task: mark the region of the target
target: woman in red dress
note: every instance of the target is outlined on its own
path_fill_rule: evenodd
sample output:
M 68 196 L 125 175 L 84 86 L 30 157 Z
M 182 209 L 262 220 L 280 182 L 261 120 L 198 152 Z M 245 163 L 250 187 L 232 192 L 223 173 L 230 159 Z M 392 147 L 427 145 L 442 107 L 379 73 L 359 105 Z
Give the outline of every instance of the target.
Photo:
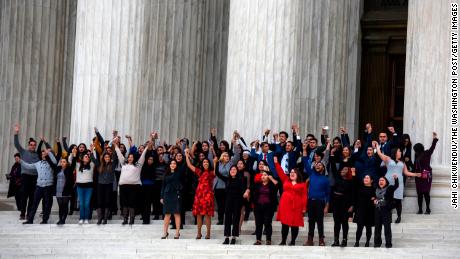
M 278 245 L 286 245 L 287 236 L 289 232 L 289 228 L 291 228 L 291 239 L 290 246 L 294 246 L 299 231 L 299 227 L 303 227 L 304 225 L 303 215 L 306 211 L 307 199 L 307 188 L 306 183 L 302 180 L 302 176 L 297 169 L 292 169 L 289 174 L 289 176 L 285 174 L 276 157 L 274 159 L 276 169 L 279 177 L 283 184 L 283 192 L 281 197 L 277 214 L 277 220 L 282 223 L 282 242 Z
M 196 239 L 201 239 L 202 236 L 201 231 L 203 223 L 203 216 L 205 217 L 205 221 L 207 232 L 205 239 L 210 239 L 211 223 L 211 219 L 214 215 L 214 192 L 212 187 L 213 181 L 215 177 L 215 173 L 210 167 L 210 162 L 207 158 L 203 159 L 202 163 L 200 168 L 195 167 L 191 162 L 190 154 L 188 149 L 186 149 L 186 159 L 187 165 L 191 171 L 193 171 L 198 177 L 198 185 L 196 189 L 193 207 L 192 211 L 193 215 L 197 217 L 197 234 Z M 218 163 L 217 162 L 217 158 L 215 158 L 214 164 Z

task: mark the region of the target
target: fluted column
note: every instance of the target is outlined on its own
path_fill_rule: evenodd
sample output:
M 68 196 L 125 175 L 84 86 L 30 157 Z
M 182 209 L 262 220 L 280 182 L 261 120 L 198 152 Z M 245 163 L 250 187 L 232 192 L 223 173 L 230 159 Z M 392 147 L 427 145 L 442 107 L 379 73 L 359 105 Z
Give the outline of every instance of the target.
M 174 141 L 176 137 L 203 138 L 208 136 L 210 127 L 223 127 L 223 106 L 225 91 L 226 58 L 228 27 L 228 0 L 211 1 L 207 0 L 194 0 L 190 1 L 178 0 L 162 0 L 148 2 L 144 11 L 145 36 L 142 48 L 144 49 L 141 88 L 139 97 L 140 107 L 139 135 L 143 136 L 152 130 L 159 130 L 161 138 L 170 141 Z
M 105 136 L 109 136 L 112 129 L 118 129 L 121 134 L 135 134 L 138 126 L 138 103 L 137 99 L 140 79 L 140 63 L 142 52 L 141 44 L 144 31 L 142 20 L 145 1 L 141 0 L 126 1 L 120 0 L 107 0 L 101 1 L 82 0 L 78 1 L 75 50 L 74 87 L 73 92 L 71 134 L 70 139 L 72 143 L 84 142 L 88 143 L 94 134 L 93 127 L 97 126 Z
M 26 140 L 30 137 L 36 138 L 42 135 L 53 142 L 55 137 L 69 134 L 67 126 L 70 122 L 70 104 L 72 89 L 71 76 L 73 71 L 68 72 L 72 64 L 76 1 L 38 0 L 10 0 L 0 2 L 0 143 L 3 149 L 0 159 L 1 180 L 13 162 L 13 155 L 16 151 L 13 144 L 13 124 L 17 122 L 21 124 L 20 140 L 22 145 L 26 146 Z
M 299 0 L 287 1 L 280 0 L 258 1 L 232 0 L 230 7 L 230 16 L 225 117 L 225 136 L 229 138 L 233 129 L 240 129 L 242 134 L 250 138 L 260 135 L 263 129 L 268 127 L 276 130 L 289 129 L 292 122 L 299 123 L 304 132 L 318 133 L 321 126 L 328 125 L 334 132 L 341 126 L 347 126 L 353 135 L 357 120 L 359 77 L 360 43 L 359 36 L 362 1 L 358 0 L 341 1 L 337 0 L 319 1 L 312 0 L 308 1 Z
M 449 89 L 450 79 L 449 75 L 450 45 L 450 1 L 446 0 L 438 1 L 418 0 L 416 1 L 409 1 L 407 35 L 406 68 L 404 110 L 404 131 L 410 135 L 413 143 L 422 142 L 427 149 L 431 143 L 433 130 L 438 132 L 440 140 L 432 158 L 432 164 L 447 167 L 451 158 L 449 150 L 450 139 L 448 114 L 450 114 L 449 107 Z

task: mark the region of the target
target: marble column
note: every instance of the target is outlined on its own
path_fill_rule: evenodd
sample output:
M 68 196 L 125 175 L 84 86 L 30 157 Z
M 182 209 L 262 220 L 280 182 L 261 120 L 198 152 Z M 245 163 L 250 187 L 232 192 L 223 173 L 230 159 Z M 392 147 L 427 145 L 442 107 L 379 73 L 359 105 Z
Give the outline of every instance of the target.
M 410 135 L 413 144 L 420 142 L 428 149 L 431 144 L 433 130 L 437 132 L 440 140 L 432 158 L 432 164 L 442 167 L 447 167 L 450 162 L 450 127 L 448 118 L 450 101 L 449 100 L 450 70 L 449 66 L 450 54 L 450 1 L 446 0 L 436 1 L 418 0 L 416 1 L 409 1 L 407 35 L 406 66 L 404 112 L 404 131 Z
M 296 0 L 288 1 L 280 0 L 258 1 L 232 0 L 230 6 L 230 17 L 225 114 L 225 137 L 229 138 L 233 129 L 239 129 L 242 135 L 250 139 L 260 136 L 264 128 L 270 128 L 275 131 L 290 130 L 290 125 L 294 122 L 298 123 L 302 129 L 302 136 L 307 132 L 319 134 L 321 126 L 328 125 L 332 132 L 336 132 L 340 126 L 346 126 L 354 136 L 358 116 L 360 57 L 360 19 L 362 12 L 362 0 L 345 0 L 310 1 Z
M 94 134 L 93 128 L 98 127 L 102 134 L 108 137 L 113 129 L 118 129 L 121 134 L 131 134 L 135 135 L 137 128 L 139 113 L 137 97 L 139 92 L 139 83 L 141 79 L 141 60 L 144 29 L 142 22 L 144 12 L 145 0 L 126 1 L 120 0 L 105 0 L 101 1 L 85 0 L 79 0 L 77 8 L 77 17 L 75 47 L 74 82 L 72 108 L 72 119 L 70 133 L 70 143 L 84 142 L 88 144 Z
M 13 124 L 21 123 L 20 140 L 22 145 L 26 147 L 26 140 L 30 137 L 37 138 L 42 135 L 54 143 L 55 137 L 69 134 L 70 114 L 70 104 L 72 89 L 72 59 L 74 48 L 74 34 L 76 1 L 40 0 L 13 0 L 9 1 L 0 1 L 0 142 L 3 151 L 0 157 L 0 179 L 3 179 L 13 162 L 13 155 L 16 151 L 13 144 Z
M 152 130 L 159 130 L 161 139 L 168 141 L 173 141 L 178 137 L 186 136 L 193 139 L 208 137 L 210 127 L 223 127 L 223 108 L 225 92 L 225 82 L 229 0 L 195 0 L 189 1 L 179 0 L 169 1 L 149 1 L 144 8 L 144 41 L 142 47 L 144 53 L 142 61 L 142 76 L 139 99 L 140 105 L 139 136 L 145 136 Z

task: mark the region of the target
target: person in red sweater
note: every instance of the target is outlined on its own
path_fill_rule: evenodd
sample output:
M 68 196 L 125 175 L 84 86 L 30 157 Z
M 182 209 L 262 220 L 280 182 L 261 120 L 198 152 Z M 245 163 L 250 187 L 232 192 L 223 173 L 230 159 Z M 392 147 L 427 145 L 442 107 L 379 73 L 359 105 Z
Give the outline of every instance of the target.
M 276 169 L 279 177 L 283 184 L 283 193 L 281 197 L 276 219 L 282 223 L 282 242 L 278 245 L 286 245 L 286 242 L 289 230 L 291 227 L 291 239 L 290 246 L 294 246 L 299 231 L 299 227 L 303 227 L 304 223 L 303 216 L 306 211 L 307 199 L 307 187 L 305 182 L 303 181 L 301 173 L 296 169 L 292 169 L 289 174 L 289 176 L 285 174 L 281 166 L 278 162 L 278 160 L 275 156 L 274 160 Z

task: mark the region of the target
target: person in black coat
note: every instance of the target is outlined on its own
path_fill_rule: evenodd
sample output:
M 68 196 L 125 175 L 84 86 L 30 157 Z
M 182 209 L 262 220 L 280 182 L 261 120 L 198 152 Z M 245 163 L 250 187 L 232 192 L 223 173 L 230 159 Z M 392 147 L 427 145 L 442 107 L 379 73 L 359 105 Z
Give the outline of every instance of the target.
M 384 227 L 385 237 L 386 245 L 385 243 L 386 248 L 392 248 L 392 239 L 391 224 L 392 216 L 391 211 L 392 207 L 392 203 L 395 190 L 399 187 L 399 183 L 398 178 L 396 174 L 393 175 L 394 181 L 394 185 L 389 185 L 389 182 L 387 178 L 383 177 L 379 178 L 378 186 L 376 190 L 376 197 L 374 201 L 375 207 L 375 226 L 374 243 L 374 247 L 380 247 L 382 244 L 382 240 L 381 236 L 382 224 Z
M 15 199 L 18 212 L 19 211 L 21 210 L 21 187 L 22 183 L 21 178 L 21 173 L 20 154 L 18 153 L 14 154 L 15 162 L 12 167 L 9 174 L 8 173 L 7 178 L 9 181 L 9 186 L 8 191 L 7 198 L 13 197 L 14 195 Z
M 353 222 L 357 224 L 356 238 L 355 247 L 359 247 L 359 243 L 364 227 L 366 228 L 366 240 L 365 247 L 369 247 L 369 242 L 372 235 L 372 227 L 374 226 L 375 216 L 375 209 L 374 205 L 375 195 L 375 189 L 373 185 L 373 178 L 369 175 L 365 175 L 362 181 L 355 177 L 356 194 L 354 195 L 353 208 L 354 215 Z
M 243 204 L 243 199 L 249 199 L 250 190 L 247 186 L 247 175 L 245 176 L 238 173 L 237 165 L 233 165 L 230 169 L 228 177 L 223 175 L 219 171 L 217 166 L 215 169 L 216 176 L 225 182 L 226 186 L 225 218 L 224 229 L 225 240 L 222 244 L 236 244 L 236 239 L 239 235 L 239 225 L 241 213 L 241 209 Z M 231 234 L 232 238 L 230 243 L 229 238 Z
M 278 202 L 277 196 L 278 188 L 278 181 L 276 181 L 268 171 L 262 171 L 261 182 L 254 185 L 251 192 L 253 197 L 254 207 L 254 211 L 256 226 L 256 241 L 253 245 L 260 245 L 262 244 L 261 240 L 263 227 L 265 227 L 266 241 L 266 245 L 271 245 L 272 226 L 272 222 L 274 214 L 276 210 Z
M 63 158 L 59 160 L 59 163 L 57 167 L 48 157 L 47 161 L 54 171 L 54 177 L 55 195 L 58 203 L 59 209 L 59 220 L 56 225 L 61 225 L 65 224 L 66 219 L 69 212 L 69 204 L 75 183 L 73 173 L 75 169 L 76 159 L 73 159 L 70 165 L 67 160 Z
M 174 215 L 176 228 L 176 234 L 174 239 L 179 239 L 180 233 L 181 216 L 180 215 L 182 208 L 182 192 L 183 188 L 182 183 L 183 171 L 178 169 L 177 162 L 174 160 L 172 160 L 165 175 L 161 191 L 161 198 L 160 202 L 163 204 L 164 224 L 164 234 L 162 239 L 166 239 L 168 236 L 168 230 L 171 218 L 171 215 Z

